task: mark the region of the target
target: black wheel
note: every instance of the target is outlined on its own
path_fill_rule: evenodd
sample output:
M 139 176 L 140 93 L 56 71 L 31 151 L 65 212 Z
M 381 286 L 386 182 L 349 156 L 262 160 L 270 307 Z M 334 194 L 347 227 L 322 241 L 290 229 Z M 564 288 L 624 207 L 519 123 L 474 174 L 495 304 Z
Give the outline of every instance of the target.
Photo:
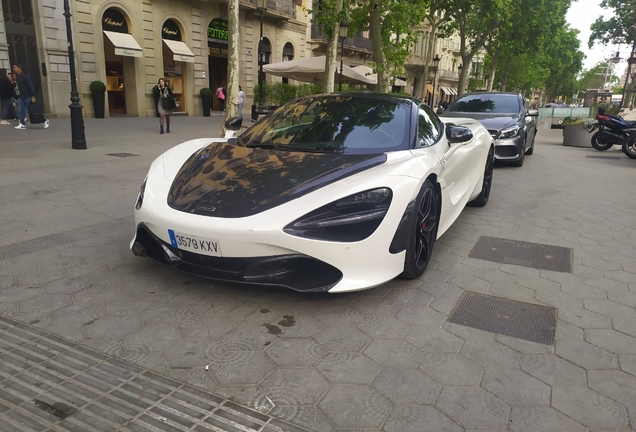
M 469 206 L 482 207 L 486 205 L 488 201 L 490 194 L 492 183 L 492 179 L 494 167 L 494 147 L 491 146 L 487 157 L 484 174 L 482 189 L 479 195 L 473 200 L 468 203 Z
M 439 198 L 434 185 L 430 180 L 426 180 L 416 200 L 416 204 L 413 209 L 409 217 L 405 263 L 403 272 L 400 277 L 408 279 L 415 279 L 422 275 L 426 269 L 430 261 L 435 241 L 437 237 L 440 209 L 439 202 Z
M 534 151 L 535 141 L 536 135 L 536 131 L 535 134 L 533 134 L 531 145 L 529 149 L 527 150 L 525 154 L 528 155 L 532 155 Z
M 602 132 L 600 131 L 594 134 L 591 139 L 591 143 L 594 148 L 599 151 L 605 151 L 611 148 L 614 144 L 607 142 L 607 140 L 601 136 Z
M 627 139 L 626 139 L 622 147 L 623 151 L 629 158 L 636 159 L 636 136 L 633 136 Z
M 510 166 L 516 167 L 520 167 L 523 166 L 524 161 L 525 151 L 522 151 L 520 154 L 520 159 L 516 161 L 510 162 Z

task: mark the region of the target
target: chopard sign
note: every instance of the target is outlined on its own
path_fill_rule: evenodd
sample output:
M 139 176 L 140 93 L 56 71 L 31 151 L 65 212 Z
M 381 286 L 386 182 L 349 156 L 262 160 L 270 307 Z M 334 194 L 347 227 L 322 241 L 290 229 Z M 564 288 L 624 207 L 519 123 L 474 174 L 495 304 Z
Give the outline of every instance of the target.
M 172 35 L 177 35 L 178 33 L 178 31 L 176 30 L 172 30 L 167 27 L 163 27 L 163 31 L 165 34 Z
M 123 27 L 123 21 L 115 21 L 109 17 L 105 17 L 107 18 L 104 18 L 104 22 L 109 25 L 117 27 Z

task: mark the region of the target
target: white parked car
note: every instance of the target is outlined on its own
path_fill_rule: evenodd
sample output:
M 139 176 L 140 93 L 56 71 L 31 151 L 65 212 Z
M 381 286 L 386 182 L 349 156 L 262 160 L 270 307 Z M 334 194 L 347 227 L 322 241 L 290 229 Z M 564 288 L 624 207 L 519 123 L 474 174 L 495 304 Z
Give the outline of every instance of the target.
M 398 276 L 417 279 L 424 272 L 430 260 L 435 240 L 450 227 L 468 203 L 480 206 L 487 204 L 491 189 L 494 159 L 494 139 L 480 123 L 471 119 L 454 118 L 443 121 L 423 102 L 389 94 L 354 92 L 310 96 L 294 100 L 252 126 L 238 138 L 205 138 L 185 142 L 165 152 L 152 163 L 135 205 L 136 234 L 130 245 L 133 252 L 189 273 L 220 280 L 289 288 L 294 290 L 340 292 L 359 290 L 377 286 Z M 240 120 L 231 119 L 226 125 L 231 129 L 239 130 Z

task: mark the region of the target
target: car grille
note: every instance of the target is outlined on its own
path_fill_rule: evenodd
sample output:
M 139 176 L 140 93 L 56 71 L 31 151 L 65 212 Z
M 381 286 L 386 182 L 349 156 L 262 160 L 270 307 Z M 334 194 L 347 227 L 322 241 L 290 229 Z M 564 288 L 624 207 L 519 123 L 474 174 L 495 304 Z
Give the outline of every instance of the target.
M 488 129 L 489 134 L 494 138 L 496 139 L 498 135 L 499 131 L 497 130 Z

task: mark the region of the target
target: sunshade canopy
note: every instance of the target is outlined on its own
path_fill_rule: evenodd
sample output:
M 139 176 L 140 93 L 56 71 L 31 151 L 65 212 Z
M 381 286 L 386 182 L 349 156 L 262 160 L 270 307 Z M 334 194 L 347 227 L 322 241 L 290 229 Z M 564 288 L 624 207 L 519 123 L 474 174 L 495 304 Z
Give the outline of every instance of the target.
M 115 54 L 118 55 L 136 57 L 142 57 L 142 49 L 131 34 L 108 31 L 104 30 L 104 33 L 113 44 L 115 48 Z
M 303 82 L 315 82 L 320 80 L 324 74 L 325 70 L 325 56 L 304 58 L 288 61 L 263 65 L 263 71 L 269 74 L 296 80 Z M 343 65 L 343 81 L 352 84 L 375 84 L 375 81 L 358 73 L 349 66 Z M 336 79 L 339 79 L 340 69 L 339 64 L 336 69 Z
M 360 65 L 352 68 L 352 69 L 364 76 L 373 80 L 375 85 L 377 83 L 377 74 L 372 71 L 374 70 L 370 67 L 365 65 Z M 406 86 L 407 84 L 405 80 L 398 78 L 393 78 L 389 77 L 389 82 L 396 86 Z
M 176 61 L 194 63 L 195 56 L 189 48 L 184 42 L 165 39 L 163 41 L 173 53 L 173 60 Z

